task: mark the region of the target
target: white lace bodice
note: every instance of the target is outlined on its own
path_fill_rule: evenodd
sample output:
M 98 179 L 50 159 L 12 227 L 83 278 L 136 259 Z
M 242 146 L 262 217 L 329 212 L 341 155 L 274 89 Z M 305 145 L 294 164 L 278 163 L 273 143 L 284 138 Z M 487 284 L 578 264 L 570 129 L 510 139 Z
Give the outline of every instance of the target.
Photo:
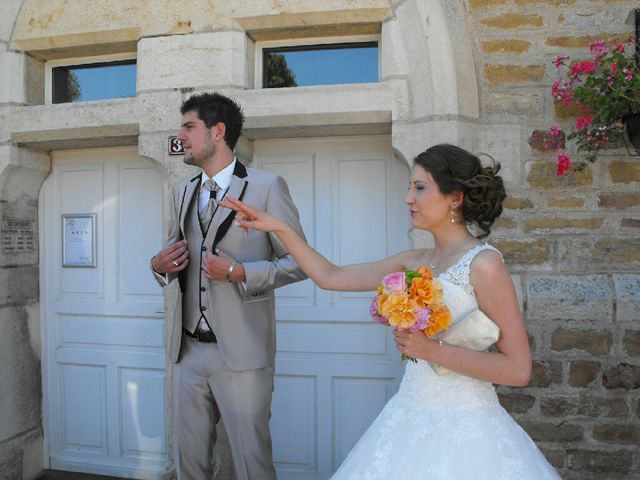
M 468 377 L 451 372 L 443 376 L 438 376 L 431 367 L 430 363 L 419 359 L 417 363 L 408 362 L 398 395 L 418 405 L 422 405 L 430 410 L 464 410 L 498 404 L 493 384 Z M 473 287 L 470 283 L 470 269 L 472 261 L 479 252 L 489 249 L 498 252 L 495 248 L 487 244 L 482 244 L 471 249 L 456 262 L 438 277 L 443 286 L 444 299 L 451 312 L 453 325 L 478 307 Z

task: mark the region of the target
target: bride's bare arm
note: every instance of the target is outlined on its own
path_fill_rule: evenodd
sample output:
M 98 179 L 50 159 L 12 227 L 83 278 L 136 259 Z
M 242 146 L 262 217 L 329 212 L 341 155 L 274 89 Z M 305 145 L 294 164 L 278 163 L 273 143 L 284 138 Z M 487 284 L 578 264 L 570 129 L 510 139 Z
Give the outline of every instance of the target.
M 329 290 L 352 291 L 366 291 L 375 290 L 380 283 L 383 277 L 389 273 L 400 270 L 414 264 L 417 257 L 417 252 L 413 250 L 403 252 L 385 259 L 368 263 L 339 266 L 332 263 L 310 246 L 285 222 L 267 213 L 248 206 L 244 203 L 227 196 L 224 201 L 218 202 L 221 206 L 234 209 L 238 212 L 235 220 L 240 227 L 274 233 L 308 276 L 321 288 Z
M 516 297 L 515 289 L 508 271 L 497 253 L 485 251 L 478 254 L 472 263 L 471 276 L 471 283 L 474 288 L 479 308 L 500 327 L 500 337 L 496 344 L 498 352 L 478 352 L 465 348 L 445 344 L 439 345 L 437 341 L 427 338 L 422 335 L 396 333 L 400 350 L 408 355 L 433 362 L 461 374 L 498 384 L 521 386 L 529 384 L 531 373 L 531 355 L 527 335 Z

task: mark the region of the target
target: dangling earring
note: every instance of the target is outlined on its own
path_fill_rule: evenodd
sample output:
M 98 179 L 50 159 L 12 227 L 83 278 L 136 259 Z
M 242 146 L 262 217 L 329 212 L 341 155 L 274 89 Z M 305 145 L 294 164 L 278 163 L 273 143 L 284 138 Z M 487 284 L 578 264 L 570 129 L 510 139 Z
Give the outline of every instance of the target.
M 452 204 L 451 207 L 451 223 L 454 224 L 456 223 L 454 215 L 454 208 Z

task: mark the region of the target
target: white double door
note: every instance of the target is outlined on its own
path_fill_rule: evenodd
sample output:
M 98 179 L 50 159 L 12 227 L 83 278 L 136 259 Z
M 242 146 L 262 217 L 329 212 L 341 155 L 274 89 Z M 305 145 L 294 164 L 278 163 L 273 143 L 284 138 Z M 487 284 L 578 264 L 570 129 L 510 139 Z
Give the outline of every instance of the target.
M 309 280 L 279 289 L 276 294 L 278 352 L 271 424 L 276 465 L 279 480 L 326 479 L 340 464 L 357 440 L 397 389 L 402 368 L 390 331 L 372 321 L 368 314 L 372 292 L 332 292 L 319 289 Z M 256 141 L 254 145 L 254 166 L 277 173 L 286 179 L 299 212 L 308 242 L 336 264 L 360 263 L 382 258 L 410 247 L 409 235 L 410 219 L 404 200 L 410 176 L 408 165 L 393 156 L 389 136 Z
M 165 469 L 167 454 L 165 403 L 165 375 L 163 295 L 149 272 L 149 259 L 162 245 L 162 188 L 164 181 L 160 169 L 150 160 L 139 157 L 135 148 L 112 148 L 53 152 L 52 172 L 43 185 L 40 200 L 41 295 L 43 310 L 44 339 L 43 373 L 45 398 L 44 427 L 47 441 L 45 451 L 50 468 L 136 478 L 160 478 Z M 96 266 L 71 266 L 80 263 L 92 263 L 91 255 Z M 94 229 L 89 225 L 87 218 L 93 218 Z
M 40 204 L 42 302 L 44 323 L 43 364 L 47 453 L 50 468 L 138 478 L 159 478 L 166 465 L 165 359 L 163 345 L 163 296 L 149 273 L 148 258 L 160 249 L 165 234 L 162 224 L 162 174 L 155 164 L 138 156 L 133 147 L 54 152 L 52 171 L 42 189 Z M 274 456 L 280 480 L 327 479 L 398 387 L 402 367 L 389 330 L 369 320 L 368 308 L 372 293 L 323 292 L 308 280 L 282 288 L 277 292 L 278 348 L 272 420 Z M 255 141 L 253 166 L 277 172 L 287 180 L 309 243 L 334 262 L 344 264 L 378 259 L 409 247 L 409 216 L 403 202 L 409 178 L 409 167 L 393 156 L 388 136 Z M 63 267 L 63 215 L 95 214 L 96 267 Z

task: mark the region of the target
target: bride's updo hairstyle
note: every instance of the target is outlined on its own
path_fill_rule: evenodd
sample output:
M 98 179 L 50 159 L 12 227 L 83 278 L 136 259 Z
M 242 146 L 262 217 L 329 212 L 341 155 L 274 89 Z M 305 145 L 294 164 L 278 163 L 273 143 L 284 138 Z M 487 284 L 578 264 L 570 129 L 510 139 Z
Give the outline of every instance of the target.
M 497 174 L 501 167 L 499 163 L 494 161 L 491 166 L 483 167 L 478 157 L 459 147 L 448 144 L 439 144 L 429 148 L 414 159 L 414 164 L 420 166 L 429 172 L 443 194 L 450 194 L 454 192 L 463 192 L 463 200 L 460 209 L 463 220 L 466 224 L 475 224 L 483 232 L 476 237 L 480 239 L 489 235 L 491 226 L 495 220 L 503 211 L 502 203 L 506 196 L 502 178 Z

